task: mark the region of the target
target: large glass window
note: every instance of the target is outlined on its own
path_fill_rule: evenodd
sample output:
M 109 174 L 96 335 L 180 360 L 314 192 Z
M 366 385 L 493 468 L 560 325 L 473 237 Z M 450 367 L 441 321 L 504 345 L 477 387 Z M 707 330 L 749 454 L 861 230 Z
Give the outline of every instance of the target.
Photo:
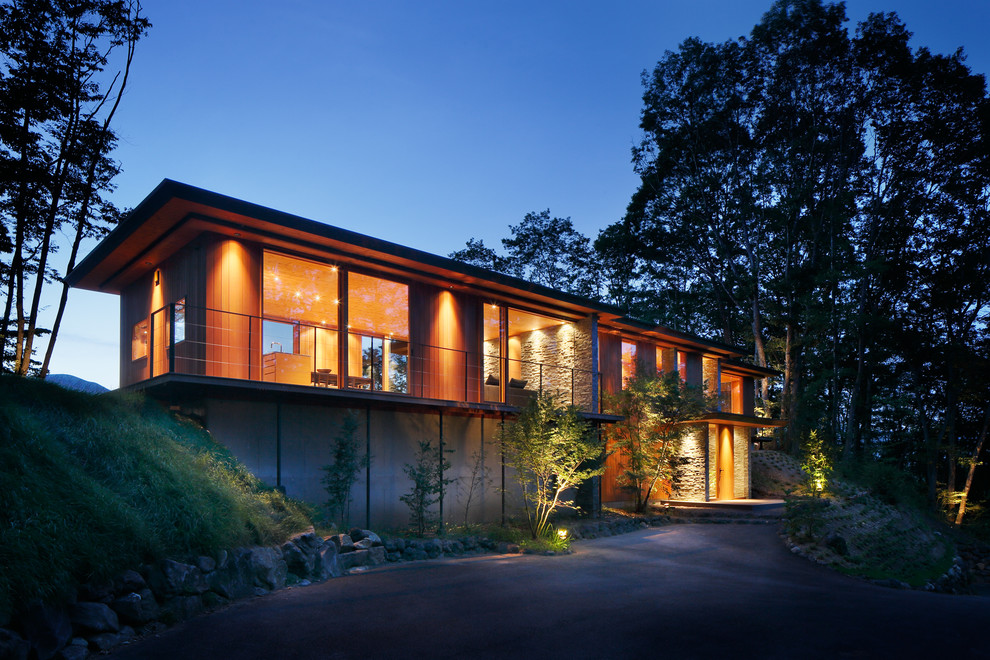
M 409 342 L 409 310 L 407 285 L 359 273 L 349 273 L 347 290 L 348 316 L 348 386 L 365 389 L 408 393 L 409 389 L 408 376 Z
M 132 361 L 146 357 L 148 353 L 149 333 L 149 321 L 147 317 L 134 325 L 132 329 Z
M 185 307 L 185 297 L 175 303 L 174 308 L 174 332 L 173 330 L 174 343 L 179 343 L 185 340 L 185 324 L 186 320 Z
M 263 376 L 265 380 L 298 384 L 312 384 L 334 387 L 338 386 L 338 341 L 339 314 L 338 269 L 334 266 L 267 251 L 263 259 Z
M 623 341 L 621 344 L 621 372 L 622 384 L 624 388 L 628 381 L 635 376 L 636 368 L 636 359 L 637 347 L 635 343 Z
M 501 401 L 500 387 L 502 376 L 502 340 L 501 317 L 502 308 L 496 304 L 485 304 L 483 314 L 483 348 L 484 362 L 483 367 L 484 387 L 484 401 Z

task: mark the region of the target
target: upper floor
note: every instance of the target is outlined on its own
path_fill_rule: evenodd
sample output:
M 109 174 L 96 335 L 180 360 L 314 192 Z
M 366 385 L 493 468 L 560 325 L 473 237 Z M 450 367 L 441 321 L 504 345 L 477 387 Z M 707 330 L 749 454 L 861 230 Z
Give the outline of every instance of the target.
M 451 402 L 483 412 L 521 405 L 541 390 L 549 390 L 592 414 L 600 412 L 603 390 L 616 391 L 635 369 L 677 370 L 689 384 L 704 386 L 719 394 L 718 414 L 753 419 L 753 379 L 775 373 L 737 361 L 742 353 L 731 346 L 624 318 L 617 308 L 447 259 L 170 181 L 164 181 L 67 277 L 73 286 L 121 295 L 120 380 L 122 387 L 163 383 L 176 376 L 199 378 L 218 387 L 241 381 L 305 389 L 340 398 L 373 395 L 378 401 Z

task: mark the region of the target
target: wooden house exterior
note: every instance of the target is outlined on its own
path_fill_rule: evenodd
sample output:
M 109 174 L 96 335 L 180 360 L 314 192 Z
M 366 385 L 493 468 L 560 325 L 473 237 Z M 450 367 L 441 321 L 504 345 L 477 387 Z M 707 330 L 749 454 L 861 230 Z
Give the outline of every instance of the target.
M 689 384 L 710 387 L 721 395 L 720 409 L 698 422 L 687 451 L 693 452 L 691 470 L 678 497 L 704 500 L 749 497 L 749 441 L 752 428 L 780 424 L 754 416 L 754 379 L 776 373 L 741 362 L 739 349 L 625 318 L 617 308 L 447 259 L 167 180 L 164 181 L 67 276 L 72 286 L 120 295 L 120 387 L 142 391 L 172 407 L 200 417 L 210 432 L 261 478 L 317 505 L 324 500 L 320 467 L 329 461 L 329 444 L 344 415 L 357 415 L 371 462 L 357 487 L 352 518 L 370 525 L 402 525 L 407 513 L 398 498 L 409 488 L 401 467 L 412 460 L 418 440 L 437 439 L 454 452 L 451 478 L 466 477 L 479 461 L 494 481 L 466 512 L 454 488 L 443 505 L 451 518 L 494 519 L 515 505 L 496 442 L 497 428 L 540 390 L 551 391 L 599 425 L 617 420 L 602 409 L 602 392 L 619 390 L 633 363 L 659 372 L 677 369 Z M 605 476 L 585 489 L 586 507 L 629 499 L 615 484 L 618 460 L 610 457 Z

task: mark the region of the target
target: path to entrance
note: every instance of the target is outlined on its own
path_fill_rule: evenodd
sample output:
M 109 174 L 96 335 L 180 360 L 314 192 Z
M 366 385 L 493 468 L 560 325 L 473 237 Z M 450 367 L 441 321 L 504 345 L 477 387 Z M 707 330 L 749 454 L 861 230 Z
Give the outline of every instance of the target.
M 270 594 L 182 624 L 158 637 L 143 640 L 113 652 L 113 658 L 169 659 L 486 658 L 843 658 L 938 657 L 951 659 L 990 657 L 990 598 L 891 590 L 832 573 L 788 552 L 769 525 L 674 525 L 578 543 L 574 556 L 498 556 L 404 564 Z

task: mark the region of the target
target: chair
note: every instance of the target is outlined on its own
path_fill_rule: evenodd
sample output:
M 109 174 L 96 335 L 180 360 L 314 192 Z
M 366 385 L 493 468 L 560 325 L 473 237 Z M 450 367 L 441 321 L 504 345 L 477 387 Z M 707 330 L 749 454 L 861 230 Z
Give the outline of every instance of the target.
M 315 371 L 311 372 L 311 381 L 314 386 L 333 387 L 337 387 L 337 375 L 332 373 L 331 369 L 318 369 Z

